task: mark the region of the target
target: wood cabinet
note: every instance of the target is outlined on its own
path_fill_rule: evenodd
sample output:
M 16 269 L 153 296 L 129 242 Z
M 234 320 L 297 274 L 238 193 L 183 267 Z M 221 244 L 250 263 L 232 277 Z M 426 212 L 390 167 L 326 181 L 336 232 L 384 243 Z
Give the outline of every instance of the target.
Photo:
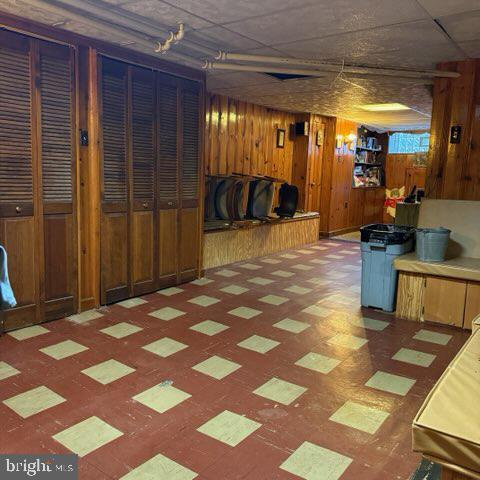
M 201 101 L 200 87 L 198 83 L 101 57 L 100 95 L 102 178 L 101 262 L 101 277 L 102 303 L 109 303 L 193 279 L 199 274 L 200 231 L 200 187 L 201 165 L 200 157 Z
M 424 304 L 424 320 L 429 321 L 462 327 L 465 309 L 466 291 L 467 281 L 448 279 L 440 277 L 427 276 L 426 280 Z
M 18 307 L 4 313 L 4 329 L 11 329 L 70 314 L 75 311 L 77 299 L 77 237 L 75 164 L 76 160 L 75 97 L 75 74 L 73 49 L 1 30 L 0 38 L 0 243 L 4 245 L 9 256 L 9 274 L 18 303 Z
M 396 315 L 400 318 L 417 321 L 426 321 L 454 326 L 466 329 L 472 329 L 472 322 L 480 313 L 480 282 L 428 275 L 419 273 L 412 273 L 404 271 L 400 271 L 398 287 L 397 306 Z

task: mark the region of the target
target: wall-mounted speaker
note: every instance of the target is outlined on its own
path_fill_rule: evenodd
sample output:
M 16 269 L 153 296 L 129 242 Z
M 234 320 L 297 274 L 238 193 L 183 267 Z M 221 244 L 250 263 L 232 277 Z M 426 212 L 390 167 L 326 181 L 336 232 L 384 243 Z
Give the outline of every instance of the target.
M 295 123 L 295 127 L 294 131 L 296 136 L 308 136 L 309 134 L 309 124 L 308 120 L 303 122 L 299 122 Z

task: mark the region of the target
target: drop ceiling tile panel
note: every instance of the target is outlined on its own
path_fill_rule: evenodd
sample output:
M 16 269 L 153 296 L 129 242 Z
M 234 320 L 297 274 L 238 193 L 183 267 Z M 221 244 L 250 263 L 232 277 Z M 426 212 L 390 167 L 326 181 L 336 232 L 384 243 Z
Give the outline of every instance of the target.
M 480 39 L 480 5 L 478 11 L 465 13 L 440 18 L 439 20 L 441 24 L 446 30 L 449 35 L 456 41 L 471 41 Z
M 130 1 L 121 7 L 130 12 L 146 17 L 150 20 L 155 21 L 164 26 L 168 25 L 172 27 L 176 26 L 179 22 L 183 22 L 188 29 L 199 29 L 212 26 L 212 23 L 205 19 L 206 10 L 199 16 L 190 13 L 181 8 L 175 7 L 182 7 L 182 2 L 172 2 L 176 6 L 157 0 L 141 0 L 137 1 Z
M 189 39 L 211 48 L 219 50 L 225 50 L 234 51 L 256 48 L 263 46 L 261 43 L 241 34 L 220 26 L 216 26 L 198 31 L 192 32 L 188 35 Z
M 376 66 L 381 65 L 396 66 L 408 68 L 423 68 L 427 69 L 434 68 L 438 62 L 461 60 L 465 58 L 452 42 L 447 44 L 437 44 L 425 45 L 419 44 L 414 48 L 401 49 L 397 51 L 382 52 L 372 53 L 365 58 L 369 65 Z
M 69 31 L 89 37 L 107 42 L 125 46 L 128 46 L 128 48 L 133 48 L 137 49 L 137 46 L 130 43 L 130 38 L 125 38 L 120 32 L 116 35 L 114 35 L 88 23 L 88 17 L 85 18 L 85 23 L 81 23 L 76 21 L 69 21 L 63 28 Z M 152 46 L 152 55 L 153 53 L 153 44 Z
M 209 71 L 207 75 L 207 90 L 212 91 L 238 87 L 247 87 L 253 85 L 267 85 L 281 83 L 280 81 L 273 78 L 262 73 L 252 72 L 231 72 L 219 74 L 215 74 L 215 71 Z
M 234 1 L 230 0 L 176 0 L 175 5 L 191 13 L 207 19 L 218 24 L 238 21 L 243 19 L 255 17 L 276 12 L 280 10 L 284 11 L 310 4 L 315 3 L 315 0 L 282 0 L 282 3 L 277 0 L 265 0 L 261 1 L 243 0 Z
M 340 59 L 344 58 L 353 61 L 358 58 L 366 58 L 368 63 L 369 54 L 387 51 L 407 50 L 418 46 L 437 45 L 447 45 L 449 42 L 431 19 L 393 26 L 373 28 L 365 31 L 348 32 L 321 38 L 312 39 L 278 45 L 276 48 L 289 55 L 301 58 L 312 58 L 322 60 Z M 401 61 L 401 57 L 393 65 L 398 65 Z
M 345 32 L 411 21 L 428 18 L 427 12 L 413 0 L 407 0 L 400 2 L 393 0 L 357 0 L 353 2 L 349 0 L 337 0 L 333 2 L 326 0 L 321 0 L 311 5 L 291 10 L 287 12 L 279 11 L 263 17 L 259 17 L 229 24 L 228 28 L 241 34 L 270 46 L 285 42 L 286 32 L 290 41 L 314 38 Z
M 480 39 L 476 40 L 467 42 L 458 42 L 459 46 L 466 55 L 472 58 L 480 58 Z
M 16 0 L 2 0 L 0 3 L 0 9 L 2 12 L 9 13 L 25 18 L 35 20 L 35 21 L 49 25 L 66 20 L 66 16 L 51 13 L 36 7 L 28 5 L 28 2 L 24 2 Z
M 478 0 L 418 0 L 418 3 L 424 7 L 433 18 L 436 18 L 448 15 L 456 14 L 456 13 L 472 11 L 480 9 L 479 2 Z

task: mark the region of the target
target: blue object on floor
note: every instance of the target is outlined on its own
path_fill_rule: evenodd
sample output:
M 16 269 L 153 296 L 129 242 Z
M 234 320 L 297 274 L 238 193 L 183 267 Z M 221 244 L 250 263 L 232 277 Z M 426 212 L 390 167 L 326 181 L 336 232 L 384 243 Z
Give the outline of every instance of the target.
M 377 308 L 390 312 L 395 309 L 398 274 L 393 265 L 394 260 L 398 256 L 412 251 L 415 228 L 385 224 L 375 224 L 361 227 L 362 276 L 361 289 L 361 306 Z
M 0 246 L 0 309 L 4 309 L 11 308 L 15 307 L 17 303 L 12 289 L 9 281 L 8 270 L 8 266 L 7 255 L 6 251 L 3 246 Z

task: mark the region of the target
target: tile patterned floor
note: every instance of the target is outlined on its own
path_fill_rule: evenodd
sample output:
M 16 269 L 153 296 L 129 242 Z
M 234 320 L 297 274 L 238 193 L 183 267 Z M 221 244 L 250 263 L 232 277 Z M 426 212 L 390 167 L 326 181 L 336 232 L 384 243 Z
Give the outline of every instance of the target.
M 410 422 L 430 389 L 468 336 L 465 332 L 398 320 L 390 315 L 359 308 L 360 250 L 356 244 L 338 241 L 323 241 L 297 249 L 208 271 L 206 278 L 130 301 L 0 336 L 0 451 L 16 453 L 79 453 L 80 479 L 224 480 L 235 479 L 409 480 L 420 460 L 411 450 Z

